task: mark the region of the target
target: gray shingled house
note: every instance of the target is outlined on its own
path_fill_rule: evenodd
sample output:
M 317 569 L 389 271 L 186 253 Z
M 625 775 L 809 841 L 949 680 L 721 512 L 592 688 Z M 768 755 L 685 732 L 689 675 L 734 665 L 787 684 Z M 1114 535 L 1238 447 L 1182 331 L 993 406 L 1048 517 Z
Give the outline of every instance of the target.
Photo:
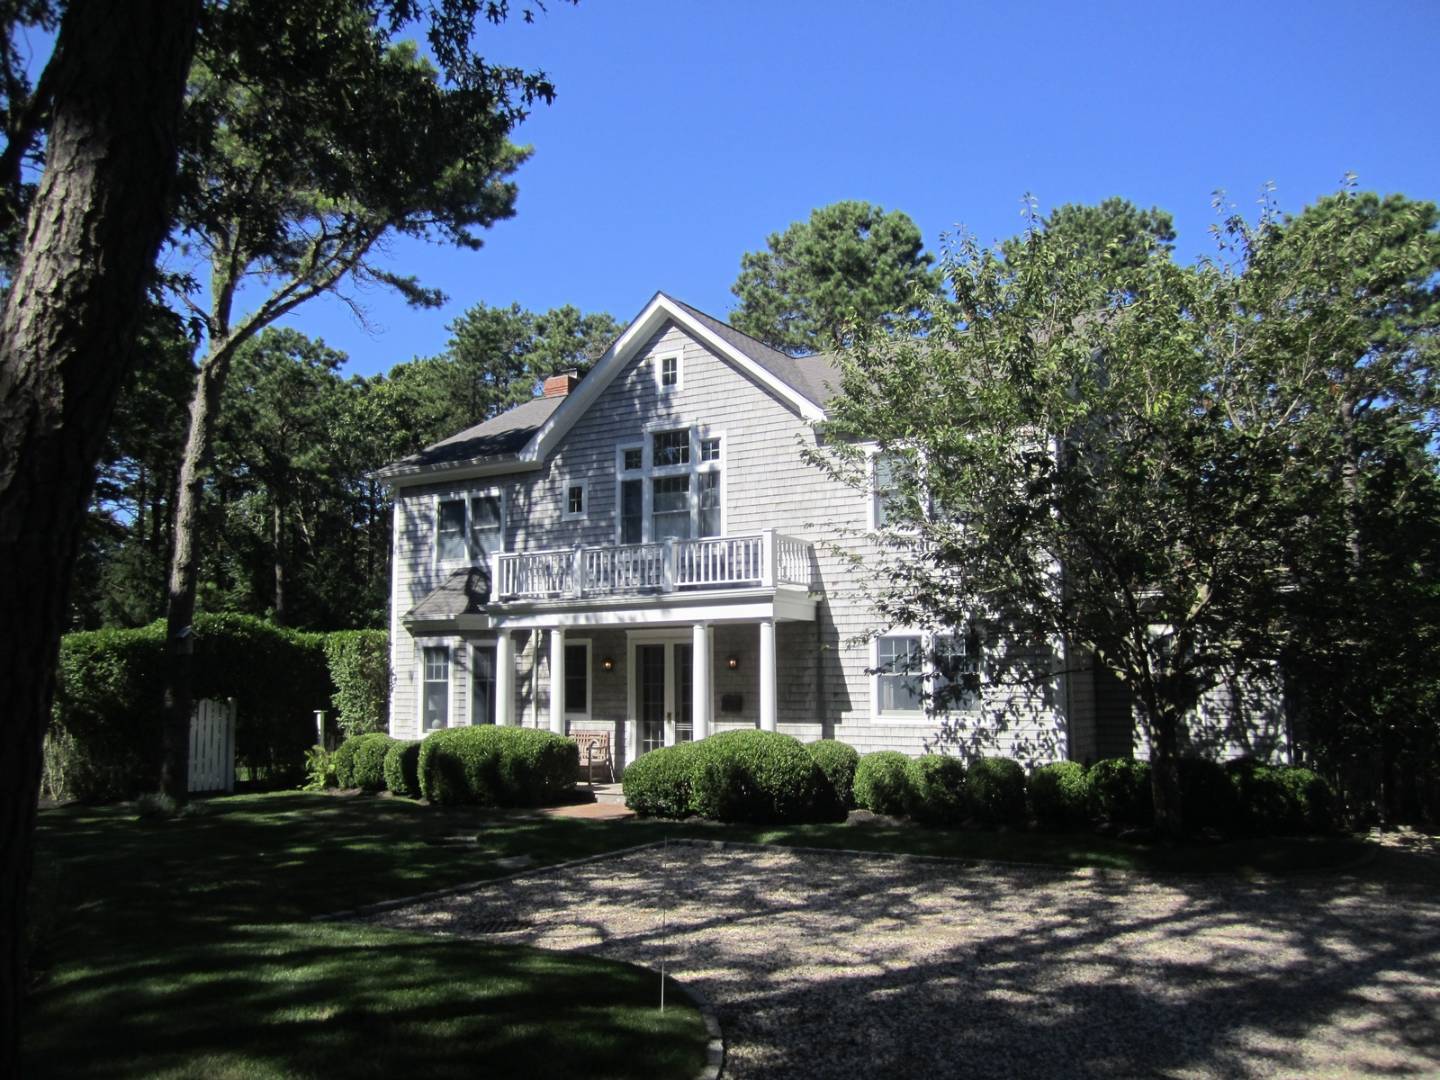
M 862 594 L 863 564 L 882 505 L 876 496 L 830 479 L 801 459 L 838 379 L 825 357 L 791 358 L 664 294 L 657 294 L 582 381 L 563 374 L 545 381 L 544 394 L 382 470 L 395 495 L 391 624 L 391 735 L 410 739 L 450 726 L 491 723 L 610 734 L 618 768 L 648 750 L 732 728 L 757 726 L 810 739 L 832 736 L 865 751 L 1004 753 L 1026 762 L 1129 754 L 1135 741 L 1128 705 L 1114 684 L 1057 646 L 1033 657 L 1056 676 L 1025 693 L 984 685 L 938 713 L 925 692 L 944 671 L 979 670 L 973 633 L 935 634 L 879 627 Z M 1208 697 L 1191 732 L 1226 752 L 1275 745 L 1281 721 L 1272 696 L 1221 686 Z

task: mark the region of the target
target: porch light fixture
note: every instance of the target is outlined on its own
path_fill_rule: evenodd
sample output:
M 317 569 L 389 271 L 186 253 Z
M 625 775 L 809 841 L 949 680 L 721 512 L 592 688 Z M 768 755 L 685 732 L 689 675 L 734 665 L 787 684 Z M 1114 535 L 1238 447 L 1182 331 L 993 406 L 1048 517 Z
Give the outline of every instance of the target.
M 614 661 L 611 657 L 607 656 L 602 659 L 601 664 L 602 668 L 605 672 L 609 672 L 613 671 L 614 665 Z
M 738 656 L 732 654 L 727 657 L 726 664 L 728 669 L 733 671 L 738 670 L 739 664 L 739 660 Z

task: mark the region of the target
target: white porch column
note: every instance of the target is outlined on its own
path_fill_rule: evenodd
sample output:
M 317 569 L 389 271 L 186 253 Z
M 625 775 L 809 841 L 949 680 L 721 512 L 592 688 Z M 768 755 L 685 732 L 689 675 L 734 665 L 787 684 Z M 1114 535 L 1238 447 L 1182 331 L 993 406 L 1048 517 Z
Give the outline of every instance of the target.
M 557 734 L 565 735 L 564 695 L 565 667 L 565 630 L 559 626 L 550 630 L 550 730 Z
M 510 629 L 498 629 L 496 640 L 496 669 L 495 673 L 496 713 L 496 724 L 502 726 L 513 726 L 515 722 L 514 714 L 515 706 L 515 663 L 512 637 Z
M 766 619 L 759 623 L 759 718 L 761 731 L 777 731 L 775 626 L 773 620 Z
M 711 639 L 708 626 L 703 623 L 695 623 L 692 629 L 692 712 L 693 738 L 698 741 L 710 735 L 711 721 L 712 695 L 711 689 L 712 669 Z

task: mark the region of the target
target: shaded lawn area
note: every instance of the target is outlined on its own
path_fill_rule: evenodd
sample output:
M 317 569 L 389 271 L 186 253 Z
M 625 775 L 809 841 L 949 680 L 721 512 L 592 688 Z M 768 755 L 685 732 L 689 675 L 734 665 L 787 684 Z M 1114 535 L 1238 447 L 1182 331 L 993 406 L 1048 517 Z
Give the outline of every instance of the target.
M 481 828 L 480 814 L 438 811 L 399 800 L 341 798 L 287 793 L 211 800 L 197 816 L 137 822 L 133 806 L 72 807 L 40 813 L 34 904 L 39 982 L 23 1027 L 25 1076 L 164 1077 L 495 1076 L 690 1077 L 703 1064 L 706 1034 L 698 1013 L 671 997 L 663 1017 L 657 1010 L 659 979 L 650 972 L 595 958 L 308 920 L 326 912 L 505 873 L 492 859 L 525 851 L 546 862 L 595 850 L 597 840 L 572 823 L 497 822 L 494 846 L 456 845 L 447 838 Z
M 496 860 L 524 854 L 543 864 L 679 837 L 1163 871 L 1260 872 L 1325 869 L 1351 863 L 1368 848 L 1349 839 L 1272 839 L 1188 847 L 1137 845 L 1088 834 L 952 831 L 883 824 L 744 827 L 692 822 L 590 820 L 421 805 L 403 800 L 286 792 L 209 800 L 193 817 L 138 821 L 133 806 L 69 807 L 40 814 L 35 905 L 41 978 L 25 1028 L 27 1076 L 377 1077 L 400 1070 L 435 1076 L 689 1076 L 703 1060 L 704 1032 L 697 1013 L 673 1006 L 658 1015 L 656 976 L 589 957 L 309 921 L 314 916 L 511 873 Z

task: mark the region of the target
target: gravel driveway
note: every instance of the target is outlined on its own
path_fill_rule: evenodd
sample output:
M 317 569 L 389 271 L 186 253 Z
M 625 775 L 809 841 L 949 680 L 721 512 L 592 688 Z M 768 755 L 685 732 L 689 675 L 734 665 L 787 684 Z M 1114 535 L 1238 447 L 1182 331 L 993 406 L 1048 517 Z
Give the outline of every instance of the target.
M 520 876 L 478 890 L 375 914 L 369 921 L 399 927 L 473 935 L 525 921 L 526 929 L 486 938 L 594 953 L 667 969 L 711 1000 L 725 1034 L 725 1077 L 1440 1076 L 1440 862 L 1432 850 L 1391 850 L 1354 875 L 1262 881 L 963 864 L 896 857 L 678 844 Z

